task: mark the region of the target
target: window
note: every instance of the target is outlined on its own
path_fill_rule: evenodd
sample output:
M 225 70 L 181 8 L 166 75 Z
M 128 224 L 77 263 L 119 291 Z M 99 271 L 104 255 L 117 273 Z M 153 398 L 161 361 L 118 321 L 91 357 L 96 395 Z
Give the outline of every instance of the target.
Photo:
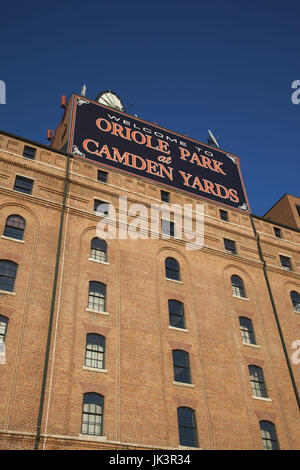
M 184 329 L 185 327 L 184 308 L 183 303 L 180 302 L 176 300 L 168 300 L 169 316 L 169 322 L 170 326 L 171 326 Z
M 162 232 L 165 236 L 166 235 L 173 237 L 175 232 L 175 227 L 174 222 L 162 219 L 161 223 L 162 225 Z
M 95 199 L 94 202 L 94 212 L 98 215 L 104 216 L 108 216 L 109 212 L 109 203 L 107 203 L 107 202 Z
M 33 180 L 20 176 L 16 176 L 14 188 L 14 190 L 18 191 L 23 193 L 30 194 L 32 193 L 33 185 Z
M 288 257 L 281 255 L 280 254 L 280 258 L 281 264 L 283 269 L 287 270 L 292 271 L 291 259 Z
M 91 242 L 91 247 L 90 258 L 97 261 L 103 262 L 107 262 L 107 245 L 105 241 L 97 237 L 95 237 Z
M 100 369 L 104 369 L 105 365 L 105 337 L 98 334 L 91 334 L 93 333 L 87 335 L 86 348 L 85 366 Z
M 224 210 L 220 209 L 220 216 L 221 220 L 226 221 L 228 221 L 228 212 Z
M 278 441 L 274 424 L 268 421 L 260 421 L 259 425 L 260 425 L 261 434 L 263 443 L 264 450 L 279 450 L 279 445 Z
M 5 344 L 5 339 L 7 328 L 8 322 L 8 318 L 2 315 L 0 315 L 0 353 L 1 351 L 1 346 L 4 342 Z
M 90 281 L 89 283 L 89 287 L 88 308 L 90 309 L 98 311 L 105 312 L 106 306 L 106 288 L 105 284 L 95 281 Z
M 193 447 L 198 447 L 198 440 L 196 424 L 195 416 L 195 412 L 193 409 L 186 407 L 177 407 L 178 424 L 179 436 L 179 441 L 180 445 L 184 446 Z
M 281 239 L 283 238 L 282 235 L 281 229 L 277 227 L 274 227 L 274 231 L 275 237 Z
M 296 205 L 296 208 L 299 216 L 300 218 L 300 206 L 298 205 Z
M 260 367 L 253 365 L 249 366 L 248 367 L 250 376 L 253 395 L 253 396 L 267 398 L 267 393 L 263 374 L 263 370 Z
M 36 150 L 35 148 L 25 145 L 24 147 L 23 156 L 30 159 L 34 159 L 35 158 Z
M 170 193 L 166 191 L 161 190 L 161 201 L 168 203 L 170 202 Z
M 295 291 L 291 291 L 290 295 L 291 297 L 292 302 L 294 310 L 297 312 L 300 312 L 300 295 L 299 293 Z
M 108 173 L 104 171 L 100 170 L 98 170 L 98 178 L 97 178 L 99 182 L 106 183 L 107 183 L 108 177 Z
M 86 434 L 90 435 L 101 436 L 103 435 L 103 418 L 104 398 L 102 395 L 95 393 L 85 393 L 83 399 L 82 427 L 82 434 Z
M 11 215 L 7 218 L 4 232 L 4 236 L 20 240 L 23 240 L 24 233 L 25 227 L 25 222 L 24 218 L 18 215 Z
M 246 298 L 246 295 L 243 281 L 239 276 L 235 275 L 234 274 L 231 278 L 232 285 L 233 291 L 233 295 L 237 297 Z
M 240 327 L 242 338 L 243 343 L 250 344 L 256 344 L 256 341 L 252 323 L 251 319 L 244 317 L 239 317 Z
M 14 288 L 15 278 L 16 278 L 17 270 L 18 265 L 16 263 L 6 260 L 0 260 L 0 290 L 11 292 L 13 292 Z
M 180 269 L 178 261 L 176 259 L 169 257 L 170 258 L 166 258 L 165 262 L 166 274 L 166 278 L 180 281 Z
M 172 353 L 173 359 L 174 381 L 177 382 L 187 383 L 191 384 L 191 378 L 189 358 L 189 354 L 186 352 L 182 350 L 173 350 Z
M 228 239 L 224 239 L 224 245 L 225 249 L 228 253 L 235 254 L 237 253 L 236 248 L 236 246 L 235 241 L 233 241 Z

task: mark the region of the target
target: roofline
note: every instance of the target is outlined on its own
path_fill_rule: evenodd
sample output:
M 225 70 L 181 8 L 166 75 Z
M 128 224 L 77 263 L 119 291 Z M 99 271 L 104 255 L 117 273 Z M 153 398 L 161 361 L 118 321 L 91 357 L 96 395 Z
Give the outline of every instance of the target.
M 299 197 L 297 196 L 295 196 L 289 193 L 284 193 L 279 200 L 275 202 L 272 206 L 264 215 L 264 216 L 270 212 L 285 196 L 289 196 L 299 199 Z
M 258 219 L 276 226 L 278 226 L 291 230 L 295 231 L 299 233 L 300 233 L 300 229 L 286 225 L 282 223 L 280 223 L 276 221 L 268 219 L 263 216 L 259 216 L 254 214 L 251 214 L 254 218 Z
M 18 139 L 27 143 L 29 143 L 33 145 L 38 146 L 53 152 L 58 153 L 65 156 L 69 156 L 68 155 L 67 153 L 49 146 L 45 144 L 31 140 L 27 138 L 22 137 L 0 129 L 0 134 L 6 135 L 6 136 Z

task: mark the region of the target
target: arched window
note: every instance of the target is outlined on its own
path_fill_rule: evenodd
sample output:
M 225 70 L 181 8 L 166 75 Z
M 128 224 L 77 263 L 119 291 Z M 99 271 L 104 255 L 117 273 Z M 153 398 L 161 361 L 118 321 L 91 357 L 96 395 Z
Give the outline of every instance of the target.
M 14 288 L 14 285 L 16 277 L 18 265 L 15 263 L 11 261 L 5 260 L 0 260 L 0 290 L 11 292 L 13 292 Z
M 7 218 L 4 232 L 4 236 L 20 240 L 23 240 L 24 233 L 25 227 L 25 219 L 22 217 L 18 215 L 11 215 Z
M 168 300 L 169 316 L 169 322 L 170 326 L 171 326 L 184 329 L 185 328 L 184 307 L 183 303 L 179 301 L 175 300 Z
M 85 393 L 83 399 L 82 425 L 82 434 L 86 434 L 90 435 L 101 436 L 103 435 L 103 418 L 104 398 L 102 395 L 95 393 Z
M 189 355 L 186 351 L 180 350 L 173 350 L 172 353 L 173 359 L 174 381 L 177 382 L 187 383 L 191 383 L 191 375 L 190 368 Z
M 300 295 L 299 293 L 295 291 L 291 291 L 290 296 L 291 296 L 291 300 L 293 305 L 294 311 L 299 312 L 300 312 Z
M 97 237 L 91 240 L 91 247 L 90 258 L 97 261 L 102 262 L 107 262 L 107 244 L 104 240 Z
M 239 276 L 235 275 L 234 274 L 231 278 L 231 280 L 233 291 L 233 295 L 237 297 L 241 297 L 246 298 L 246 295 L 243 281 Z
M 102 283 L 95 281 L 90 281 L 89 284 L 88 308 L 94 310 L 104 312 L 106 311 L 106 285 Z
M 104 369 L 105 365 L 105 337 L 101 335 L 97 334 L 89 333 L 91 334 L 87 334 L 86 349 L 85 366 L 100 369 Z
M 8 322 L 8 318 L 2 315 L 0 315 L 0 346 L 5 342 L 5 338 L 7 329 Z
M 169 257 L 165 259 L 166 278 L 180 281 L 180 267 L 178 262 L 176 259 Z
M 267 450 L 279 450 L 279 445 L 276 432 L 275 426 L 272 422 L 266 421 L 260 421 L 259 423 L 260 427 L 263 444 L 264 449 Z
M 251 365 L 249 366 L 248 366 L 250 377 L 253 395 L 254 396 L 258 397 L 267 398 L 267 392 L 264 378 L 263 371 L 259 366 Z
M 243 343 L 250 344 L 256 344 L 256 341 L 253 327 L 252 320 L 246 317 L 239 317 L 240 327 L 242 338 Z
M 193 447 L 198 447 L 198 438 L 196 424 L 195 415 L 195 411 L 188 407 L 178 407 L 177 410 L 178 421 L 179 441 L 180 445 L 184 446 Z

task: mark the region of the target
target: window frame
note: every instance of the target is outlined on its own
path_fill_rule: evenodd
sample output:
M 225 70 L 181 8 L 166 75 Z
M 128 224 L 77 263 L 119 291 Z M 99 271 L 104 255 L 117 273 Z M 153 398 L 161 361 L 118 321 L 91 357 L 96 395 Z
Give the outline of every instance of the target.
M 108 250 L 107 243 L 105 240 L 98 237 L 94 237 L 91 241 L 90 252 L 90 258 L 88 259 L 95 261 L 103 263 L 107 263 L 108 256 L 107 252 Z M 101 250 L 101 244 L 103 248 L 106 248 Z M 94 246 L 98 244 L 100 246 Z
M 236 242 L 233 240 L 225 238 L 223 238 L 225 251 L 230 254 L 237 254 Z
M 88 309 L 97 312 L 101 312 L 105 313 L 106 311 L 107 286 L 103 283 L 98 281 L 89 281 L 88 305 Z M 90 290 L 92 289 L 92 284 L 95 288 L 97 286 L 98 290 L 94 291 Z M 103 306 L 103 309 L 96 308 L 94 307 L 98 305 Z M 103 301 L 97 301 L 94 299 L 103 299 Z M 95 294 L 99 294 L 100 295 L 95 295 Z M 103 290 L 103 292 L 100 291 Z
M 197 431 L 196 415 L 195 410 L 189 407 L 183 406 L 177 408 L 177 417 L 179 440 L 179 445 L 184 447 L 188 447 L 199 448 L 198 432 Z M 189 411 L 189 416 L 184 416 L 183 413 Z M 188 433 L 183 434 L 185 430 L 187 429 Z M 189 440 L 192 436 L 192 442 Z M 190 421 L 190 423 L 187 422 Z
M 14 191 L 21 192 L 21 193 L 31 195 L 33 191 L 34 180 L 23 176 L 21 175 L 16 175 L 14 186 Z M 27 184 L 31 183 L 31 187 L 30 190 L 21 190 L 22 186 L 17 185 L 17 181 L 18 183 L 22 182 Z M 26 187 L 24 185 L 24 187 L 23 189 Z
M 179 301 L 175 299 L 168 299 L 169 324 L 169 326 L 180 329 L 186 329 L 184 306 L 183 302 Z M 178 313 L 172 309 L 172 306 L 176 306 L 175 310 L 179 307 Z
M 294 290 L 290 292 L 290 296 L 294 312 L 300 313 L 300 295 L 296 290 L 295 292 Z M 296 295 L 295 297 L 295 295 L 292 294 L 296 294 Z M 296 299 L 294 298 L 296 297 Z
M 105 336 L 95 333 L 88 333 L 86 336 L 85 362 L 85 367 L 91 368 L 97 370 L 105 370 L 105 360 L 106 344 L 106 340 Z M 99 346 L 103 350 L 95 349 L 95 346 Z
M 105 217 L 109 217 L 109 207 L 110 203 L 108 201 L 100 200 L 96 198 L 94 198 L 94 214 L 100 216 Z M 102 205 L 106 205 L 108 209 L 103 212 L 98 212 L 98 207 Z M 96 205 L 97 203 L 97 207 Z
M 18 268 L 18 264 L 10 260 L 5 259 L 1 259 L 0 262 L 0 290 L 4 292 L 9 292 L 13 293 L 14 291 Z M 6 263 L 11 267 L 9 268 L 8 269 L 8 274 L 14 267 L 14 276 L 5 276 L 2 272 L 2 266 L 5 262 Z M 4 288 L 6 283 L 4 282 L 3 284 L 2 279 L 13 279 L 7 285 L 12 287 L 10 289 L 6 289 Z M 4 271 L 5 273 L 5 269 L 4 267 Z
M 228 213 L 229 212 L 223 209 L 219 209 L 220 220 L 228 222 L 229 220 Z
M 181 282 L 181 276 L 180 265 L 176 258 L 171 257 L 167 257 L 166 259 L 165 257 L 165 275 L 166 279 L 172 279 L 170 280 Z M 169 266 L 168 268 L 167 264 L 169 261 L 170 263 L 172 259 L 172 264 L 174 261 L 174 266 L 176 266 L 176 269 Z M 175 273 L 174 276 L 176 277 L 170 277 L 167 272 Z
M 268 395 L 266 384 L 264 376 L 263 370 L 261 367 L 254 364 L 250 364 L 252 365 L 248 365 L 248 367 L 253 397 L 264 398 L 269 398 Z
M 233 291 L 233 296 L 237 298 L 247 298 L 246 291 L 243 279 L 240 276 L 236 275 L 232 275 L 231 278 L 231 283 Z M 233 283 L 233 278 L 237 278 L 235 279 L 241 281 L 240 283 L 239 281 L 239 285 Z
M 293 267 L 291 259 L 291 257 L 281 254 L 279 254 L 279 256 L 281 264 L 281 268 L 285 270 L 286 271 L 293 271 Z M 284 261 L 287 261 L 287 263 L 285 266 Z
M 26 222 L 24 218 L 21 216 L 17 214 L 11 214 L 7 217 L 4 229 L 3 236 L 13 239 L 22 241 L 24 238 L 24 234 L 26 226 Z M 9 225 L 9 219 L 13 219 L 11 218 L 17 218 L 19 219 L 19 223 L 23 223 L 23 228 L 17 227 L 12 226 L 14 225 Z M 20 234 L 20 236 L 12 236 L 12 235 L 15 231 L 15 234 Z M 9 233 L 10 231 L 13 233 Z
M 35 158 L 37 149 L 28 145 L 24 145 L 23 153 L 22 156 L 29 159 L 34 160 Z
M 108 172 L 103 170 L 98 169 L 97 174 L 97 181 L 105 184 L 108 182 Z M 99 177 L 101 174 L 103 178 L 99 178 Z
M 170 192 L 163 190 L 161 190 L 161 201 L 165 203 L 170 203 Z
M 252 319 L 249 318 L 244 316 L 240 316 L 239 318 L 239 322 L 242 339 L 242 343 L 244 344 L 251 345 L 257 345 L 256 338 L 253 325 Z M 248 324 L 250 327 L 250 329 L 245 327 L 247 326 L 241 324 L 241 320 L 243 321 L 245 320 Z
M 174 378 L 174 382 L 186 384 L 192 384 L 190 361 L 189 352 L 179 349 L 172 349 L 173 370 Z
M 81 428 L 81 434 L 85 435 L 94 436 L 103 436 L 104 422 L 104 396 L 100 394 L 92 392 L 88 392 L 83 395 L 82 409 Z M 100 432 L 88 432 L 90 425 L 95 429 L 96 425 L 99 427 Z M 96 413 L 96 406 L 100 407 L 100 412 Z M 83 421 L 85 416 L 87 416 L 87 421 Z M 95 411 L 91 411 L 93 406 L 95 407 Z M 88 405 L 87 410 L 85 410 L 85 405 Z M 87 430 L 85 432 L 84 426 L 86 425 Z M 98 420 L 100 422 L 97 422 L 97 417 L 99 417 Z M 94 418 L 90 420 L 90 417 Z
M 264 450 L 280 450 L 278 438 L 277 436 L 275 424 L 267 420 L 260 420 L 259 423 Z M 264 436 L 263 432 L 271 434 L 270 435 L 270 437 L 268 437 Z M 264 425 L 265 429 L 262 429 Z

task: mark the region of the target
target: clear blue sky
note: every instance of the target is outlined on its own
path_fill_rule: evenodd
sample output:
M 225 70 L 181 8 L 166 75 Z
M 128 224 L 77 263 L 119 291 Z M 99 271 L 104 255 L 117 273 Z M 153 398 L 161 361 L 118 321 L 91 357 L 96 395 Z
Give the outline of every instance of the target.
M 60 98 L 62 94 L 79 93 L 82 85 L 87 84 L 87 98 L 94 99 L 99 92 L 109 88 L 119 94 L 130 113 L 179 133 L 186 134 L 205 143 L 210 128 L 218 138 L 221 148 L 239 156 L 244 180 L 252 212 L 261 216 L 286 192 L 300 197 L 299 183 L 300 169 L 300 105 L 291 104 L 292 82 L 300 79 L 300 0 L 217 0 L 105 1 L 10 1 L 6 0 L 0 3 L 1 28 L 0 79 L 5 81 L 7 93 L 5 105 L 0 105 L 0 129 L 46 144 L 46 128 L 55 129 L 61 117 Z

